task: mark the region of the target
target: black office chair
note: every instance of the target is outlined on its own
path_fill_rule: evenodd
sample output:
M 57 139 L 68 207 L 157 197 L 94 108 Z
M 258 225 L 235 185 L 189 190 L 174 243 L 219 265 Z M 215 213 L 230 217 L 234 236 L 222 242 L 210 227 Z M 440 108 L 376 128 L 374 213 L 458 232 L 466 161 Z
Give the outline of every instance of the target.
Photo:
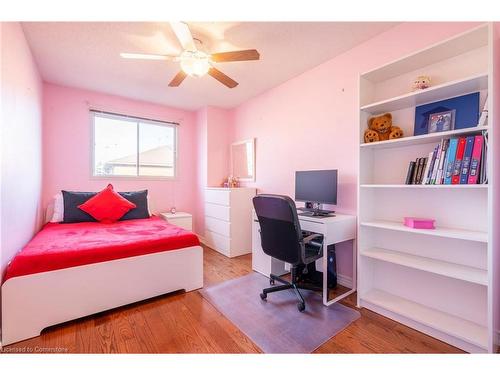
M 305 302 L 298 288 L 305 289 L 318 290 L 317 287 L 303 283 L 303 273 L 307 272 L 307 265 L 322 257 L 324 240 L 323 235 L 309 232 L 303 232 L 301 229 L 294 201 L 287 196 L 266 194 L 261 194 L 253 198 L 253 203 L 260 226 L 261 245 L 264 253 L 272 257 L 291 264 L 291 283 L 275 275 L 270 274 L 270 285 L 279 280 L 282 285 L 272 287 L 264 289 L 260 295 L 262 300 L 266 300 L 267 294 L 283 290 L 293 289 L 299 300 L 297 307 L 300 312 L 305 311 Z

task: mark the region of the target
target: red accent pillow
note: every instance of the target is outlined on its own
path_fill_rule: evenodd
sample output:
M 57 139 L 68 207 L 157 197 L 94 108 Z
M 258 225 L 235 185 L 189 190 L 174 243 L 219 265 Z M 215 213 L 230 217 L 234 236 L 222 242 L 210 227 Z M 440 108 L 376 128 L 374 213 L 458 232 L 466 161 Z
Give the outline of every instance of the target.
M 82 204 L 77 207 L 90 215 L 100 222 L 105 223 L 112 223 L 117 221 L 130 210 L 137 206 L 123 197 L 113 190 L 112 184 L 108 184 L 106 188 Z

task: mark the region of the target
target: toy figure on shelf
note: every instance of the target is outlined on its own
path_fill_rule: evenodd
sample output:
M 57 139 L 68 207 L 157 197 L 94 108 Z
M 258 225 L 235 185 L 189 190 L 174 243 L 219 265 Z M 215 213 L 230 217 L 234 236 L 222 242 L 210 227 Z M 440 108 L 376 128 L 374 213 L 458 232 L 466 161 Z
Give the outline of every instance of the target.
M 223 182 L 222 186 L 226 188 L 236 188 L 240 186 L 240 183 L 238 178 L 237 177 L 229 176 L 226 181 Z
M 429 88 L 431 85 L 431 78 L 428 76 L 419 76 L 414 80 L 413 84 L 412 91 L 421 90 Z

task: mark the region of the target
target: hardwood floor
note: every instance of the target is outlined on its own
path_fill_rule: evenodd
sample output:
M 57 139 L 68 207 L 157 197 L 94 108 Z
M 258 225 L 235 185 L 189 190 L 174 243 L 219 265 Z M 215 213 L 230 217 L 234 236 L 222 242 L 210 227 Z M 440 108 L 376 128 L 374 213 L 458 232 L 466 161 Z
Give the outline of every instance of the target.
M 41 336 L 5 347 L 3 351 L 11 353 L 15 352 L 100 353 L 260 353 L 260 349 L 234 325 L 220 313 L 196 291 L 187 293 L 176 292 L 49 328 L 43 331 Z M 316 350 L 315 353 L 462 353 L 461 350 L 365 309 L 361 309 L 361 318 L 356 321 Z M 229 259 L 211 249 L 204 247 L 204 279 L 205 287 L 211 285 L 247 274 L 251 271 L 251 255 Z M 355 308 L 355 295 L 351 295 L 342 303 Z

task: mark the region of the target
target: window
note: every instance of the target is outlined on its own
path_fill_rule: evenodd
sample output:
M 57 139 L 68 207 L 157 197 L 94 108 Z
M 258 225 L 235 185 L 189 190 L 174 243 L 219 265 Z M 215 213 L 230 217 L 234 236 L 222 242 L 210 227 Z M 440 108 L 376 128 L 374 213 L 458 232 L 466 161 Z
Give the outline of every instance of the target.
M 93 130 L 93 176 L 145 177 L 174 177 L 176 173 L 176 151 L 177 124 L 97 111 L 91 111 Z

